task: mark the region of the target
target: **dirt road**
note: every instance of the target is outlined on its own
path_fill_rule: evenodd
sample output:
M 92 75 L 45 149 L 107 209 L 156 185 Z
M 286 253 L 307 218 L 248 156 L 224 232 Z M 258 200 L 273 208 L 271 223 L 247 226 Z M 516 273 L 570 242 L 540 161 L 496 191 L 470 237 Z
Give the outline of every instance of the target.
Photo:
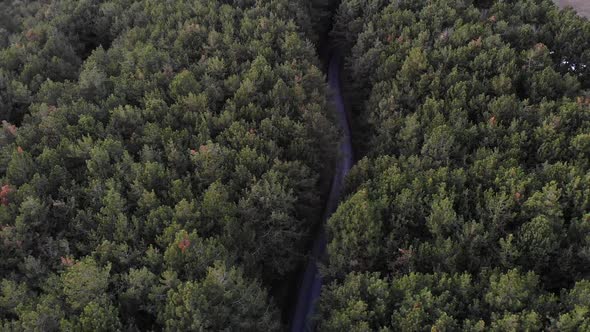
M 572 7 L 581 15 L 586 17 L 590 17 L 590 0 L 556 0 L 555 2 L 561 7 L 568 7 L 566 6 Z
M 336 209 L 339 202 L 341 189 L 346 175 L 352 166 L 353 161 L 351 137 L 351 132 L 347 117 L 346 110 L 341 93 L 340 70 L 340 66 L 341 57 L 336 54 L 331 57 L 328 75 L 328 80 L 329 86 L 332 92 L 332 96 L 338 121 L 342 131 L 342 140 L 340 146 L 340 158 L 334 173 L 331 189 L 324 213 L 323 219 L 324 224 Z M 322 279 L 317 264 L 324 255 L 326 247 L 326 236 L 322 228 L 317 235 L 312 250 L 310 259 L 306 268 L 302 282 L 299 289 L 297 302 L 292 320 L 291 332 L 298 332 L 313 331 L 311 319 L 315 311 L 316 302 L 319 297 L 322 284 Z

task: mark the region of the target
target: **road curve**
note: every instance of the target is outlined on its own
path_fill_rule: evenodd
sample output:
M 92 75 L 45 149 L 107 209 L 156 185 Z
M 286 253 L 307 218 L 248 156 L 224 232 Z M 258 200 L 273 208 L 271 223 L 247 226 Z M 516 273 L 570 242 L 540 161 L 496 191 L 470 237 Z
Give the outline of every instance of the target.
M 323 225 L 336 209 L 338 205 L 344 178 L 352 166 L 353 160 L 351 137 L 351 132 L 345 107 L 341 92 L 340 70 L 341 64 L 341 58 L 339 54 L 334 54 L 331 58 L 328 73 L 328 82 L 339 125 L 341 129 L 342 136 L 339 151 L 339 159 L 335 168 L 331 188 L 324 212 L 323 219 Z M 312 331 L 311 319 L 315 311 L 315 306 L 320 294 L 322 283 L 322 279 L 319 273 L 317 264 L 324 255 L 326 247 L 326 235 L 322 225 L 316 236 L 297 296 L 297 302 L 292 320 L 291 331 L 296 332 Z

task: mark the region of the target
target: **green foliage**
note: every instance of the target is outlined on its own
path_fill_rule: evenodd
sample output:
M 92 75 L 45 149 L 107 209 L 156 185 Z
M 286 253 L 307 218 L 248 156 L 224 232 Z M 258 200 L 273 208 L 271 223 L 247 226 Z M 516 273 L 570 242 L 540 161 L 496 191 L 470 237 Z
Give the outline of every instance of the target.
M 314 45 L 321 50 L 337 6 L 331 37 L 345 57 L 345 93 L 352 101 L 353 128 L 361 160 L 346 179 L 345 200 L 327 223 L 328 253 L 323 270 L 329 284 L 321 296 L 318 323 L 323 331 L 521 331 L 548 330 L 581 331 L 590 329 L 588 270 L 590 263 L 590 97 L 590 22 L 558 8 L 549 0 L 489 1 L 438 0 L 249 1 L 58 0 L 54 1 L 3 1 L 0 9 L 0 329 L 20 331 L 214 330 L 281 330 L 278 303 L 284 303 L 285 281 L 298 270 L 321 215 L 322 180 L 331 174 L 338 139 Z
M 64 330 L 74 330 L 87 332 L 96 331 L 106 332 L 109 331 L 121 331 L 121 324 L 118 317 L 116 308 L 110 303 L 93 302 L 86 305 L 80 315 L 78 323 L 72 326 L 62 320 L 61 328 Z
M 330 219 L 328 224 L 334 235 L 329 243 L 328 250 L 330 257 L 331 268 L 338 273 L 360 270 L 364 270 L 379 263 L 376 258 L 380 257 L 382 248 L 377 244 L 381 242 L 382 229 L 381 218 L 376 207 L 376 203 L 371 201 L 366 190 L 360 190 L 353 196 L 339 207 L 335 213 Z M 352 260 L 348 260 L 347 257 L 356 257 Z
M 376 273 L 349 273 L 342 282 L 334 282 L 324 291 L 320 304 L 320 327 L 325 331 L 350 330 L 399 331 L 445 331 L 462 330 L 475 331 L 490 330 L 497 331 L 508 330 L 527 331 L 540 329 L 544 323 L 539 311 L 555 306 L 555 298 L 538 289 L 538 277 L 532 273 L 523 274 L 513 269 L 504 274 L 493 272 L 488 278 L 484 272 L 474 277 L 469 273 L 457 274 L 436 273 L 432 274 L 412 273 L 390 279 L 381 277 Z M 566 294 L 560 301 L 568 299 Z
M 345 200 L 328 222 L 328 255 L 324 270 L 331 285 L 321 295 L 319 325 L 327 330 L 486 331 L 587 330 L 587 312 L 582 305 L 568 304 L 568 293 L 581 292 L 588 277 L 590 234 L 586 226 L 590 195 L 586 142 L 590 122 L 588 96 L 588 50 L 582 46 L 590 36 L 590 21 L 558 9 L 551 1 L 374 1 L 342 0 L 331 33 L 345 56 L 345 91 L 352 101 L 353 133 L 363 158 L 348 176 Z M 392 285 L 378 298 L 388 299 L 386 311 L 371 302 L 374 297 L 358 279 L 367 284 L 370 277 Z M 446 280 L 460 280 L 466 283 L 444 284 Z M 375 312 L 391 312 L 391 316 L 371 315 Z
M 269 303 L 281 303 L 288 276 L 296 272 L 304 260 L 309 240 L 321 217 L 321 176 L 327 176 L 335 160 L 336 132 L 323 75 L 312 42 L 319 38 L 314 29 L 326 17 L 311 15 L 312 4 L 304 1 L 176 1 L 172 2 L 112 0 L 7 1 L 0 3 L 0 203 L 0 329 L 55 331 L 175 330 L 172 303 L 186 301 L 187 310 L 178 323 L 187 328 L 257 330 L 280 329 L 279 311 Z M 223 298 L 225 287 L 232 290 L 221 303 L 206 298 L 193 307 L 190 296 Z M 230 274 L 227 284 L 218 278 Z
M 342 285 L 328 285 L 322 296 L 320 304 L 320 314 L 324 315 L 329 314 L 328 317 L 322 316 L 323 320 L 318 328 L 324 331 L 356 331 L 377 330 L 383 328 L 379 324 L 390 319 L 388 310 L 391 303 L 390 285 L 386 281 L 381 279 L 378 274 L 363 274 L 349 273 Z
M 105 295 L 108 286 L 109 278 L 110 266 L 103 268 L 98 267 L 93 259 L 89 258 L 73 265 L 65 271 L 61 276 L 63 284 L 63 290 L 67 303 L 75 310 L 80 310 L 88 305 L 88 304 Z
M 277 312 L 268 301 L 261 286 L 255 282 L 244 279 L 241 272 L 235 268 L 228 269 L 223 263 L 218 263 L 214 267 L 210 267 L 204 279 L 199 282 L 188 281 L 179 285 L 178 289 L 169 293 L 165 311 L 162 316 L 166 330 L 171 331 L 225 330 L 260 331 L 274 331 L 278 330 Z

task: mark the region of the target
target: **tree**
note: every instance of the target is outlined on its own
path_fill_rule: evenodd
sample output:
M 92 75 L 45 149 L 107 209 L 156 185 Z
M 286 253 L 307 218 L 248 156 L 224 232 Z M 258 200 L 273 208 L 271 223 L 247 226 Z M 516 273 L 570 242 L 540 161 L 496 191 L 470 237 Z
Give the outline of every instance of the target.
M 367 190 L 361 190 L 340 206 L 328 222 L 329 231 L 332 237 L 328 246 L 328 250 L 330 262 L 331 274 L 370 269 L 377 267 L 381 262 L 382 249 L 380 245 L 382 233 L 382 222 L 379 213 L 379 209 L 375 202 L 371 202 Z
M 241 270 L 226 267 L 223 263 L 217 263 L 214 267 L 210 267 L 205 278 L 199 282 L 188 281 L 179 285 L 178 289 L 169 292 L 165 310 L 160 316 L 166 330 L 232 330 L 255 331 L 261 330 L 274 331 L 279 329 L 276 311 L 268 301 L 266 293 L 257 283 L 243 278 Z
M 84 259 L 68 268 L 61 276 L 61 280 L 63 284 L 63 291 L 68 305 L 74 310 L 79 310 L 83 311 L 86 306 L 90 303 L 105 297 L 109 281 L 110 266 L 102 267 L 97 266 L 93 258 L 84 258 Z

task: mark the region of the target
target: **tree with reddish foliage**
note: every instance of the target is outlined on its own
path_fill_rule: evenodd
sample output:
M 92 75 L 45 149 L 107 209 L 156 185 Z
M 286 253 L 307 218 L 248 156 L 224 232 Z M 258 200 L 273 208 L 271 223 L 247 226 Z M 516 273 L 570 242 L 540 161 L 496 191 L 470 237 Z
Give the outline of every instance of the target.
M 182 252 L 182 253 L 186 252 L 184 251 L 189 248 L 191 243 L 188 237 L 188 235 L 184 235 L 186 236 L 178 243 L 178 246 Z
M 74 265 L 74 259 L 70 257 L 63 257 L 63 256 L 59 259 L 61 260 L 61 264 L 66 267 L 69 267 Z
M 0 204 L 7 206 L 9 203 L 8 196 L 12 191 L 10 185 L 6 184 L 7 185 L 3 185 L 0 191 Z

